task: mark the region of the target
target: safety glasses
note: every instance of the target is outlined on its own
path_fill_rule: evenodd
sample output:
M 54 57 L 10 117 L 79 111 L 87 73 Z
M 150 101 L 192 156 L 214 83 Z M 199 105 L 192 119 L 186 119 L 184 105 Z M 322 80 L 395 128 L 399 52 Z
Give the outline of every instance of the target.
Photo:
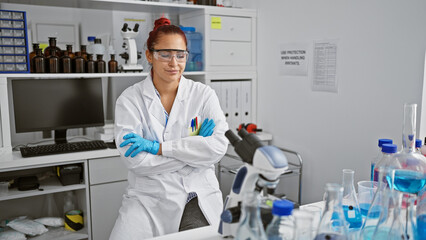
M 154 58 L 158 60 L 163 62 L 167 62 L 171 61 L 174 56 L 176 60 L 176 61 L 182 63 L 187 61 L 187 57 L 189 53 L 189 52 L 185 50 L 173 49 L 150 49 L 154 54 Z

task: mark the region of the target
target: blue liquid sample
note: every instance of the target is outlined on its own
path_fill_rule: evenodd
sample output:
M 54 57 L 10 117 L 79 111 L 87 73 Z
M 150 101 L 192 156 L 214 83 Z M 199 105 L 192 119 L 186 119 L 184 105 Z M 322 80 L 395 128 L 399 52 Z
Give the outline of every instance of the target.
M 425 186 L 426 182 L 426 177 L 424 173 L 422 173 L 410 170 L 396 170 L 395 173 L 394 185 L 395 189 L 399 191 L 404 192 L 415 194 L 419 191 Z M 390 179 L 387 180 L 390 181 Z
M 362 225 L 362 217 L 360 212 L 358 208 L 355 208 L 351 206 L 347 206 L 345 205 L 343 206 L 343 210 L 345 217 L 346 220 L 349 224 L 349 228 L 360 228 Z
M 370 177 L 372 182 L 374 179 L 374 171 L 375 163 L 371 163 L 371 176 Z
M 420 240 L 426 240 L 426 214 L 422 214 L 417 217 L 417 239 Z
M 369 217 L 372 218 L 378 218 L 380 215 L 382 209 L 381 207 L 376 205 L 375 207 L 374 205 L 372 209 L 371 209 Z M 361 214 L 364 216 L 367 216 L 369 210 L 371 205 L 368 203 L 362 203 L 358 204 L 360 205 Z
M 365 240 L 373 240 L 373 234 L 374 236 L 374 240 L 400 240 L 402 239 L 400 234 L 395 232 L 389 233 L 390 229 L 387 227 L 381 227 L 377 232 L 375 236 L 374 233 L 375 229 L 376 231 L 376 226 L 369 226 L 364 229 L 362 239 Z
M 343 235 L 334 233 L 321 233 L 317 235 L 316 236 L 314 240 L 344 240 L 346 239 Z

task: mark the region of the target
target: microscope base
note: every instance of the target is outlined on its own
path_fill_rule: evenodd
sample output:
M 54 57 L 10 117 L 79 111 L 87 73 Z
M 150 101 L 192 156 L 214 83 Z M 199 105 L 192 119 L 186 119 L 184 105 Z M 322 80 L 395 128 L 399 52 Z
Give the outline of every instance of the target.
M 134 64 L 136 65 L 120 65 L 119 70 L 118 68 L 119 72 L 142 72 L 143 70 L 143 66 L 139 64 Z

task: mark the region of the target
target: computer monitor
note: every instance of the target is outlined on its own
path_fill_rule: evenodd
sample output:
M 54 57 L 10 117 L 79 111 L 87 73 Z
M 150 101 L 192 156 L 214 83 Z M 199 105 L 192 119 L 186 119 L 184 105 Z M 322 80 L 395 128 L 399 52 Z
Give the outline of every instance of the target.
M 55 130 L 55 143 L 62 143 L 66 142 L 66 130 L 70 128 L 76 128 L 100 126 L 104 126 L 104 119 L 102 89 L 102 83 L 100 78 L 92 78 L 88 79 L 20 79 L 12 80 L 13 105 L 16 133 Z

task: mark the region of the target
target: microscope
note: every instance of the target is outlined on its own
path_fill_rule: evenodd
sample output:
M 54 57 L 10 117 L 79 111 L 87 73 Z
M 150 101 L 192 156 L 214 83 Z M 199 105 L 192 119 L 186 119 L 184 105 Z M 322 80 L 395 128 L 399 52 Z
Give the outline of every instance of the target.
M 125 64 L 124 65 L 120 65 L 118 70 L 121 72 L 130 72 L 128 71 L 137 72 L 141 72 L 143 71 L 143 67 L 141 64 L 137 64 L 137 60 L 141 58 L 141 52 L 138 52 L 135 38 L 139 34 L 138 27 L 139 29 L 139 24 L 135 24 L 133 30 L 129 28 L 127 23 L 124 23 L 124 24 L 121 30 L 121 34 L 124 40 L 122 47 L 125 49 L 125 52 L 120 54 L 121 57 L 125 60 Z
M 244 192 L 250 192 L 257 191 L 265 196 L 273 194 L 278 183 L 280 175 L 284 173 L 288 168 L 288 162 L 286 157 L 281 150 L 274 146 L 265 146 L 255 134 L 249 133 L 243 128 L 237 132 L 241 139 L 230 130 L 224 133 L 234 148 L 236 153 L 240 156 L 244 164 L 238 171 L 232 185 L 230 194 L 226 197 L 220 223 L 218 232 L 224 237 L 231 236 L 235 237 L 239 223 Z

